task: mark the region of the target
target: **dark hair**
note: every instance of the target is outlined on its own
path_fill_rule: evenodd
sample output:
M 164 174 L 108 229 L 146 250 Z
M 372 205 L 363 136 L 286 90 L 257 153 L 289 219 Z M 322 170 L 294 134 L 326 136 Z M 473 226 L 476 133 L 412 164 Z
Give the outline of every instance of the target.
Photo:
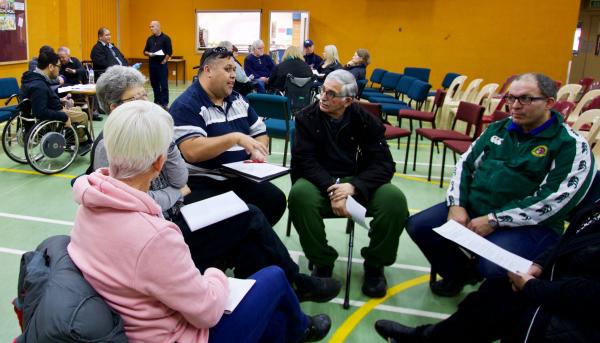
M 54 64 L 55 65 L 59 62 L 59 57 L 50 46 L 48 50 L 43 48 L 48 46 L 45 46 L 40 49 L 40 53 L 38 57 L 38 62 L 37 66 L 39 69 L 43 69 L 47 68 L 50 64 Z
M 232 52 L 223 47 L 217 47 L 215 48 L 210 48 L 205 50 L 200 60 L 200 72 L 202 72 L 203 67 L 208 64 L 217 59 L 229 58 L 233 56 Z
M 51 46 L 47 45 L 43 45 L 41 48 L 40 46 L 39 53 L 41 53 L 45 51 L 54 51 L 54 50 Z
M 106 27 L 100 27 L 98 31 L 98 38 L 102 37 L 104 33 L 104 32 L 108 30 Z
M 541 94 L 545 97 L 552 98 L 556 99 L 557 93 L 557 87 L 556 82 L 547 76 L 543 74 L 539 73 L 525 73 L 518 76 L 515 80 L 532 79 L 536 81 Z

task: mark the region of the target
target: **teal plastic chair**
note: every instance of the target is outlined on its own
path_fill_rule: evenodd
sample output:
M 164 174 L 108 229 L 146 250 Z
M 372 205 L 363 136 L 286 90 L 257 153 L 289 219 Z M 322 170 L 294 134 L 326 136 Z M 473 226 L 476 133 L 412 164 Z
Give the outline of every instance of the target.
M 4 102 L 4 107 L 0 107 L 0 123 L 12 119 L 16 115 L 17 111 L 17 104 L 11 105 L 8 104 L 15 98 L 19 103 L 19 98 L 20 90 L 16 78 L 0 78 L 0 100 L 6 99 Z

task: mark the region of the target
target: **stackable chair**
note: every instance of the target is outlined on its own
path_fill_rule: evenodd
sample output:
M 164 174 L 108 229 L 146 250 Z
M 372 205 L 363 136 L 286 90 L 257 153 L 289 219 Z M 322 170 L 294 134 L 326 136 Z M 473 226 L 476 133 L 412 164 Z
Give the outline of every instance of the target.
M 281 138 L 285 139 L 284 146 L 283 166 L 286 166 L 288 144 L 295 128 L 294 122 L 292 119 L 292 112 L 290 104 L 287 97 L 273 94 L 266 94 L 252 93 L 247 96 L 250 105 L 259 116 L 263 117 L 269 137 L 269 150 L 271 150 L 271 145 L 272 138 Z
M 429 81 L 430 73 L 430 69 L 429 68 L 409 67 L 405 67 L 404 70 L 404 75 L 414 77 L 424 82 L 428 83 Z
M 600 131 L 600 109 L 591 109 L 581 114 L 573 125 L 572 128 L 585 138 L 591 146 L 597 142 L 598 135 Z M 586 125 L 589 129 L 585 130 L 581 130 Z
M 552 109 L 553 109 L 557 111 L 563 115 L 565 121 L 568 121 L 567 120 L 569 116 L 576 107 L 577 105 L 573 102 L 566 100 L 560 100 L 555 103 L 555 104 Z
M 380 85 L 382 80 L 384 76 L 387 72 L 385 69 L 377 68 L 375 68 L 372 73 L 369 79 L 370 83 L 371 82 L 370 86 L 365 88 L 365 91 L 369 92 L 370 91 L 379 91 L 380 87 L 376 87 L 376 85 Z
M 463 92 L 458 95 L 454 95 L 456 99 L 450 99 L 446 98 L 446 100 L 442 108 L 441 115 L 441 119 L 440 127 L 446 129 L 450 127 L 454 117 L 453 113 L 450 109 L 455 109 L 461 101 L 473 103 L 478 92 L 478 90 L 483 80 L 481 79 L 473 79 L 467 86 L 464 92 Z
M 17 105 L 19 101 L 19 97 L 20 91 L 16 78 L 0 78 L 0 100 L 4 100 L 4 106 L 0 107 L 0 123 L 11 119 L 16 115 L 17 111 Z M 16 104 L 8 105 L 15 99 Z
M 459 103 L 457 113 L 450 130 L 444 129 L 422 128 L 416 129 L 413 168 L 414 171 L 416 167 L 416 161 L 418 150 L 418 140 L 419 136 L 426 138 L 431 141 L 429 162 L 428 175 L 428 181 L 430 181 L 431 177 L 433 153 L 433 148 L 434 144 L 446 140 L 459 140 L 472 141 L 476 139 L 480 133 L 480 129 L 479 129 L 484 110 L 484 107 L 477 104 L 469 103 L 464 101 Z M 465 134 L 454 130 L 458 121 L 462 121 L 466 123 Z M 473 135 L 470 134 L 473 127 Z
M 394 92 L 397 84 L 401 78 L 402 74 L 390 72 L 386 72 L 381 81 L 381 86 L 378 90 L 368 89 L 364 89 L 361 97 L 368 100 L 370 96 L 380 95 L 387 92 Z
M 583 111 L 584 106 L 588 105 L 593 99 L 599 96 L 600 96 L 600 88 L 598 89 L 591 89 L 586 93 L 584 95 L 581 99 L 577 104 L 576 108 L 573 110 L 569 116 L 567 123 L 571 125 L 576 121 L 579 116 Z
M 451 72 L 448 72 L 444 77 L 441 84 L 441 89 L 444 90 L 448 90 L 451 85 L 453 81 L 456 77 L 460 76 L 460 74 Z M 437 92 L 433 91 L 429 93 L 430 98 L 431 97 L 435 96 L 436 93 Z
M 569 101 L 574 102 L 577 96 L 582 88 L 582 85 L 578 84 L 568 84 L 563 86 L 558 90 L 556 99 L 557 101 L 561 100 L 565 100 Z

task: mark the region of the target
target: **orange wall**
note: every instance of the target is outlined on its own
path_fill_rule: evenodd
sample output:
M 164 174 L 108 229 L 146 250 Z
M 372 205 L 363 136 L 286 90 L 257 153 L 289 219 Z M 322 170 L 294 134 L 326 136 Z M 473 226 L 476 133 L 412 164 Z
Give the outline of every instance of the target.
M 571 46 L 579 11 L 579 0 L 549 0 L 545 1 L 521 0 L 488 1 L 472 0 L 357 0 L 344 7 L 334 0 L 233 0 L 226 2 L 211 0 L 148 0 L 142 1 L 120 0 L 121 40 L 118 45 L 127 57 L 141 57 L 144 44 L 149 34 L 148 24 L 152 20 L 160 20 L 164 31 L 172 38 L 175 55 L 183 55 L 187 62 L 187 76 L 191 79 L 193 66 L 198 64 L 199 56 L 194 50 L 195 30 L 195 9 L 263 9 L 262 40 L 268 41 L 268 19 L 270 10 L 308 10 L 310 14 L 310 37 L 315 43 L 319 53 L 325 44 L 335 44 L 338 48 L 342 62 L 346 62 L 358 47 L 368 48 L 372 56 L 371 70 L 377 67 L 400 72 L 405 66 L 419 66 L 432 68 L 431 82 L 436 88 L 447 71 L 464 73 L 471 78 L 482 77 L 485 82 L 502 82 L 507 75 L 527 71 L 539 71 L 564 82 L 568 62 L 571 57 Z M 43 43 L 57 47 L 67 41 L 71 48 L 82 44 L 81 36 L 95 36 L 97 28 L 85 28 L 80 20 L 67 19 L 62 9 L 75 14 L 78 9 L 85 10 L 84 2 L 114 4 L 116 0 L 28 0 L 29 50 L 32 55 Z M 0 66 L 0 76 L 20 76 L 26 65 Z M 86 47 L 81 56 L 87 58 Z M 115 38 L 117 29 L 111 28 Z

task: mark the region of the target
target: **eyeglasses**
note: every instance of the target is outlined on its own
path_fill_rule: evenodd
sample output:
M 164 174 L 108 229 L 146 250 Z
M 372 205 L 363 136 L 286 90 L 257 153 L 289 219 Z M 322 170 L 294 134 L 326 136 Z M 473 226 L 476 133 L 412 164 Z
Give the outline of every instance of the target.
M 543 96 L 539 97 L 537 97 L 526 95 L 517 96 L 511 95 L 507 95 L 503 98 L 505 98 L 506 102 L 510 105 L 514 104 L 516 100 L 517 101 L 522 105 L 528 105 L 532 103 L 534 101 L 541 100 L 545 100 L 549 98 Z
M 220 58 L 220 59 L 234 56 L 232 52 L 223 47 L 216 47 L 214 48 L 210 48 L 205 50 L 201 58 L 200 64 L 200 68 L 202 69 L 206 63 L 207 60 L 212 59 L 214 59 L 212 57 L 216 55 L 216 58 Z
M 345 95 L 340 95 L 335 92 L 331 90 L 326 90 L 322 89 L 321 88 L 320 93 L 322 97 L 325 96 L 328 98 L 334 98 L 338 97 L 341 98 L 348 97 Z
M 148 98 L 148 96 L 146 92 L 145 92 L 138 94 L 129 98 L 119 100 L 118 105 L 123 104 L 123 103 L 138 100 L 147 100 Z

